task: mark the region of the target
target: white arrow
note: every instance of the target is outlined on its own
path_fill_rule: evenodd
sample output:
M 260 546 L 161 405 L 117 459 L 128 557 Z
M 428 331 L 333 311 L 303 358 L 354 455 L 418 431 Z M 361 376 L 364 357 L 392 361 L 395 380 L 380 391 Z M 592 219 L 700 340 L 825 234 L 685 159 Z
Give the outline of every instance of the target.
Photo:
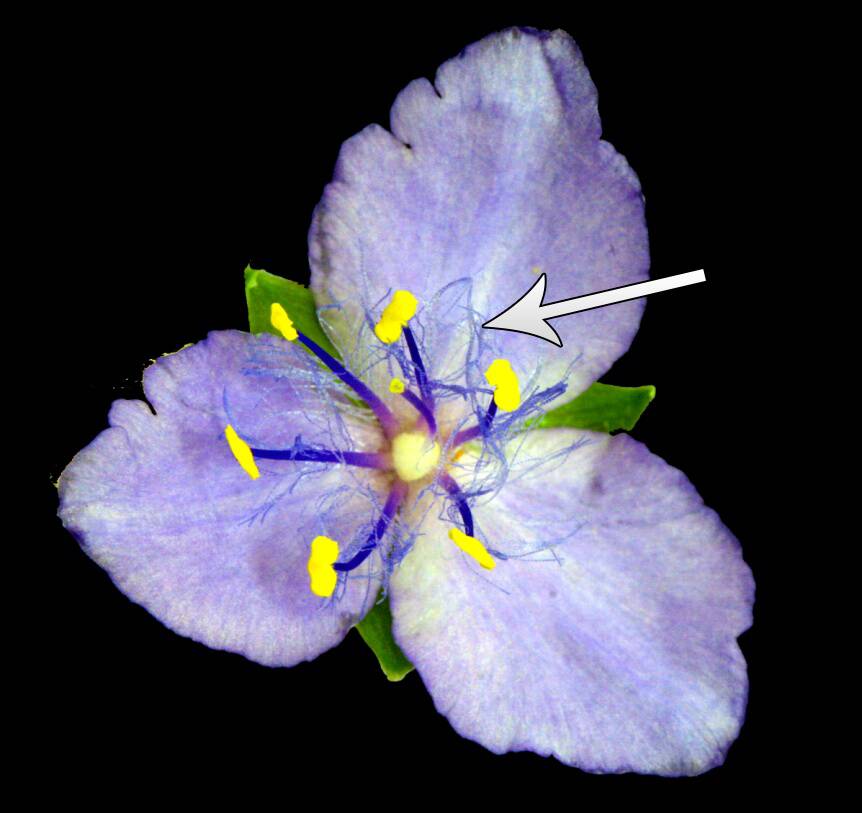
M 482 325 L 483 328 L 518 332 L 538 337 L 562 347 L 562 341 L 557 333 L 546 320 L 643 297 L 652 294 L 707 281 L 703 269 L 667 277 L 619 287 L 555 302 L 543 304 L 546 287 L 546 275 L 542 274 L 533 286 L 516 302 L 492 319 Z

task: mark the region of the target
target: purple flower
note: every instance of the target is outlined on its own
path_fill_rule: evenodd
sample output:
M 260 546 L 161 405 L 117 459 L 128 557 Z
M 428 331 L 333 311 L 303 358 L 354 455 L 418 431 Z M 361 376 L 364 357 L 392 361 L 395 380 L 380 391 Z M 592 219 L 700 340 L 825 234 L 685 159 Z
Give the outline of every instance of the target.
M 736 637 L 749 626 L 754 584 L 736 541 L 683 475 L 629 437 L 571 429 L 537 429 L 530 420 L 584 391 L 628 348 L 639 323 L 643 300 L 585 312 L 565 322 L 565 348 L 480 326 L 522 294 L 539 271 L 547 273 L 551 301 L 640 281 L 648 277 L 647 238 L 639 182 L 623 158 L 601 139 L 596 94 L 575 44 L 566 34 L 511 30 L 479 41 L 439 70 L 434 84 L 417 79 L 396 98 L 389 131 L 373 125 L 345 143 L 310 231 L 311 284 L 321 321 L 339 356 L 293 325 L 290 313 L 274 307 L 271 320 L 285 338 L 225 331 L 157 361 L 144 374 L 144 401 L 115 401 L 108 428 L 74 458 L 60 479 L 61 519 L 126 594 L 180 634 L 271 666 L 291 666 L 335 646 L 385 591 L 393 613 L 393 634 L 456 731 L 496 752 L 529 749 L 590 771 L 697 774 L 721 762 L 743 719 L 748 680 Z

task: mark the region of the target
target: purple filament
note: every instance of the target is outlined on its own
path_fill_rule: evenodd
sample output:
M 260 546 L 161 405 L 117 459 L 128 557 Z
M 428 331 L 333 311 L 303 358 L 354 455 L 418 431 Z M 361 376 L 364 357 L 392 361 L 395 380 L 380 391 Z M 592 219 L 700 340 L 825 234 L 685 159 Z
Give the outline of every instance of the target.
M 333 570 L 347 572 L 356 568 L 365 560 L 378 545 L 380 540 L 385 533 L 407 491 L 407 485 L 398 481 L 391 490 L 380 516 L 372 532 L 358 552 L 347 562 L 333 564 Z
M 442 472 L 439 478 L 443 487 L 452 498 L 461 515 L 464 526 L 464 533 L 468 536 L 473 536 L 474 528 L 472 514 L 464 494 L 454 479 L 448 473 Z
M 250 448 L 255 458 L 263 459 L 286 460 L 301 462 L 314 462 L 333 463 L 385 470 L 391 467 L 387 455 L 381 453 L 373 453 L 307 448 L 297 449 L 277 450 Z
M 423 400 L 432 412 L 434 408 L 434 400 L 429 387 L 427 374 L 417 345 L 414 337 L 410 328 L 406 326 L 403 329 L 403 334 L 408 347 L 409 352 L 416 369 L 416 377 Z
M 409 390 L 405 390 L 402 395 L 421 415 L 427 425 L 431 436 L 435 435 L 437 430 L 436 421 L 432 411 L 425 402 Z
M 297 331 L 298 339 L 322 361 L 336 376 L 355 391 L 375 413 L 388 437 L 392 437 L 397 433 L 398 427 L 397 421 L 391 412 L 372 390 L 341 365 L 338 361 L 312 340 L 300 332 Z
M 492 400 L 484 415 L 479 423 L 471 428 L 460 431 L 454 437 L 451 444 L 453 449 L 485 433 L 490 429 L 497 411 L 497 406 L 492 396 Z

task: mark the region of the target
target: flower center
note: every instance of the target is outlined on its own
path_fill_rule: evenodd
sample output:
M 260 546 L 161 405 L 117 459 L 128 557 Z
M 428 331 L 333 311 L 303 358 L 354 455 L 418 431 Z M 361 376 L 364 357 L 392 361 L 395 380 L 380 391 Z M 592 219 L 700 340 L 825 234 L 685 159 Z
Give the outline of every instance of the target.
M 414 336 L 408 324 L 417 310 L 417 300 L 407 291 L 397 291 L 375 327 L 375 335 L 385 344 L 391 344 L 403 336 L 409 355 L 409 361 L 400 360 L 402 368 L 416 384 L 419 394 L 411 390 L 400 377 L 391 379 L 389 391 L 412 404 L 425 426 L 424 430 L 399 431 L 398 421 L 388 406 L 371 389 L 314 341 L 296 329 L 288 314 L 278 302 L 271 305 L 271 323 L 287 341 L 303 343 L 341 382 L 353 389 L 374 413 L 390 445 L 390 452 L 378 451 L 333 450 L 305 444 L 298 435 L 292 446 L 285 449 L 267 449 L 251 447 L 230 424 L 225 427 L 225 436 L 230 450 L 244 471 L 254 480 L 261 478 L 256 459 L 349 465 L 385 471 L 394 469 L 399 479 L 392 483 L 388 496 L 376 522 L 360 546 L 353 542 L 343 552 L 337 541 L 320 535 L 312 541 L 308 567 L 311 592 L 325 598 L 333 595 L 338 584 L 367 559 L 377 548 L 393 522 L 409 489 L 408 484 L 433 475 L 454 503 L 463 521 L 464 531 L 453 527 L 449 535 L 453 543 L 485 569 L 494 569 L 496 558 L 506 558 L 500 552 L 487 548 L 474 534 L 474 522 L 467 498 L 454 478 L 444 469 L 438 469 L 442 448 L 435 439 L 438 429 L 435 414 L 435 394 Z M 507 360 L 495 359 L 484 375 L 494 391 L 492 401 L 476 426 L 458 431 L 446 444 L 455 449 L 467 442 L 488 433 L 498 411 L 513 412 L 522 405 L 518 378 Z
M 405 482 L 413 482 L 426 476 L 434 470 L 439 462 L 441 451 L 439 443 L 430 439 L 426 432 L 418 431 L 399 433 L 392 441 L 392 457 L 393 465 L 400 479 Z

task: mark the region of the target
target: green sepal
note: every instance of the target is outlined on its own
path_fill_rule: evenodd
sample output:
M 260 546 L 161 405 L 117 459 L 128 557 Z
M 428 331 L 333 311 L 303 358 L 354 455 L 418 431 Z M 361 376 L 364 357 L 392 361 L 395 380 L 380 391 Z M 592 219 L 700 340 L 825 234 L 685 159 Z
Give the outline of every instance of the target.
M 362 638 L 375 654 L 382 669 L 389 681 L 396 682 L 400 681 L 415 668 L 412 665 L 398 646 L 392 635 L 392 617 L 387 598 L 375 606 L 356 627 Z
M 553 428 L 564 427 L 577 428 L 609 433 L 618 430 L 630 431 L 654 397 L 656 391 L 654 386 L 622 387 L 598 383 L 594 383 L 591 387 L 571 401 L 546 413 L 542 418 L 528 423 L 536 428 Z
M 340 358 L 339 354 L 326 335 L 319 321 L 312 293 L 307 287 L 282 277 L 248 266 L 245 270 L 245 291 L 251 332 L 257 334 L 267 332 L 277 336 L 282 336 L 272 325 L 270 319 L 271 307 L 274 302 L 281 304 L 298 330 L 336 358 Z

